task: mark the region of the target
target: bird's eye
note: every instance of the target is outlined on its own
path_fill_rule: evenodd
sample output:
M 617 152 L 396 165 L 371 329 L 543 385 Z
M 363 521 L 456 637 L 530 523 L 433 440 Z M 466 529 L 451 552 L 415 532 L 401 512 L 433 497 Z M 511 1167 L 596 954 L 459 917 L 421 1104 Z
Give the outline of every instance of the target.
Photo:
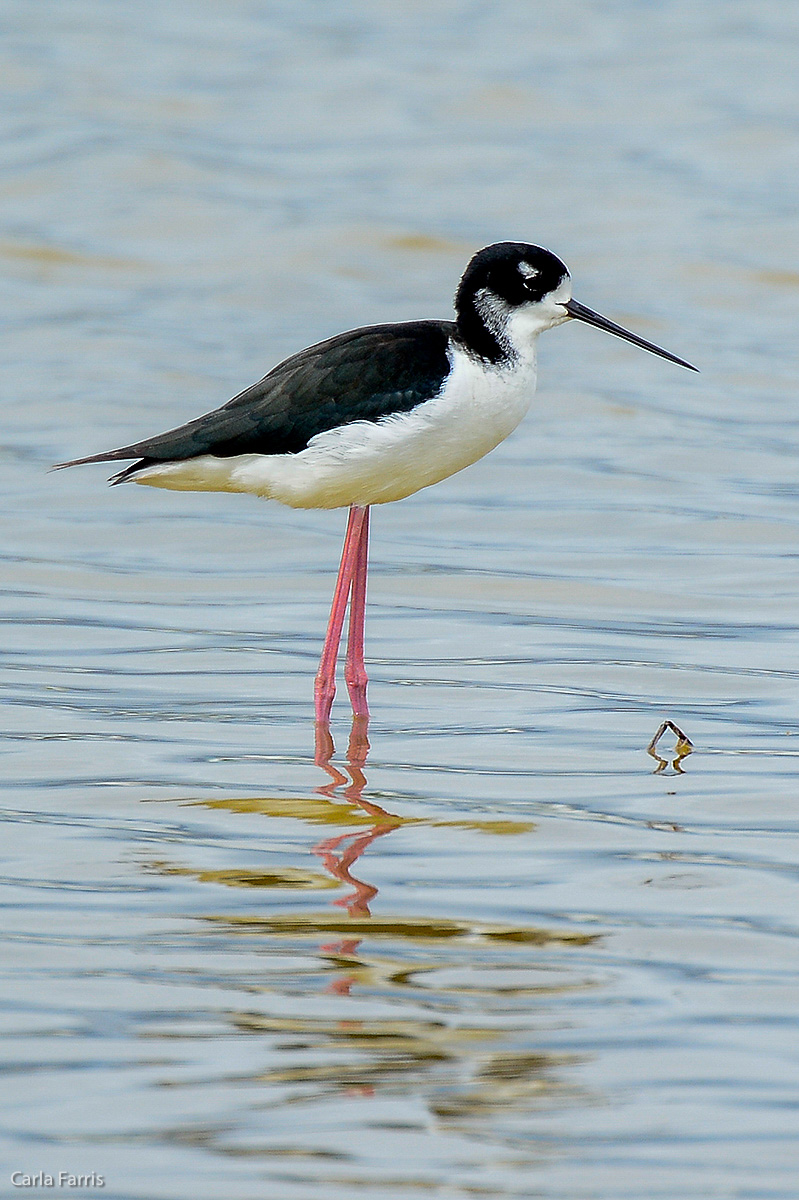
M 526 263 L 522 263 L 519 268 L 523 278 L 523 285 L 528 292 L 537 289 L 540 272 L 538 268 L 533 267 Z

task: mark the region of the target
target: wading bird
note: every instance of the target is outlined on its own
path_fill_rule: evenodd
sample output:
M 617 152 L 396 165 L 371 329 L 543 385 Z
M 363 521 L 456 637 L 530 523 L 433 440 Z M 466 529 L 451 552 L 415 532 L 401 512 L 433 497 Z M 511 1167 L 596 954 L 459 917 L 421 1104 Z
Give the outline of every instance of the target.
M 480 250 L 467 265 L 455 297 L 456 320 L 425 320 L 370 326 L 343 333 L 294 354 L 220 408 L 168 432 L 113 450 L 59 464 L 59 468 L 88 463 L 136 459 L 111 479 L 176 490 L 246 492 L 299 508 L 349 508 L 349 518 L 328 627 L 315 684 L 316 722 L 327 725 L 334 696 L 336 663 L 348 602 L 350 614 L 345 676 L 354 716 L 367 718 L 364 630 L 370 505 L 400 500 L 463 469 L 492 450 L 514 430 L 531 405 L 536 385 L 536 344 L 539 333 L 572 319 L 583 321 L 689 369 L 697 369 L 571 299 L 571 279 L 565 264 L 545 248 L 505 241 Z

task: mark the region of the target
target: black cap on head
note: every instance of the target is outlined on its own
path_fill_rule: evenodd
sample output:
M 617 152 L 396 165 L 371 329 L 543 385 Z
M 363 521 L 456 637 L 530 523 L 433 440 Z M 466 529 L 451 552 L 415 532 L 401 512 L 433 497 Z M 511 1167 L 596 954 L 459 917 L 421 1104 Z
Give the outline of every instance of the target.
M 456 297 L 456 310 L 460 313 L 462 304 L 472 298 L 479 290 L 486 289 L 500 297 L 512 306 L 538 301 L 556 289 L 569 273 L 564 263 L 552 253 L 544 248 L 524 243 L 502 242 L 484 248 L 473 257 L 463 275 Z
M 507 311 L 539 302 L 558 287 L 569 275 L 566 265 L 547 249 L 525 243 L 503 242 L 483 248 L 472 258 L 463 275 L 455 297 L 458 330 L 471 351 L 487 361 L 498 363 L 512 354 L 502 339 L 496 323 L 487 316 L 493 306 L 490 298 L 495 295 Z

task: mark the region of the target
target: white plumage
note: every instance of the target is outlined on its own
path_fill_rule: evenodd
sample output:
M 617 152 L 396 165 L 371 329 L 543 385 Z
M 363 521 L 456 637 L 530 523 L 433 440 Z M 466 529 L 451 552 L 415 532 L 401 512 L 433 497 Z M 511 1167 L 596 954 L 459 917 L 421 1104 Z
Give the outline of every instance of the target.
M 203 490 L 252 493 L 297 508 L 328 508 L 375 505 L 402 499 L 420 489 L 435 484 L 483 457 L 513 431 L 530 407 L 534 395 L 536 376 L 535 345 L 531 342 L 525 355 L 509 366 L 485 370 L 471 355 L 457 347 L 452 354 L 452 370 L 439 394 L 408 412 L 389 415 L 376 422 L 357 421 L 316 435 L 305 449 L 295 454 L 271 455 L 247 454 L 226 458 L 205 455 L 187 460 L 144 467 L 133 477 L 137 483 L 177 490 Z

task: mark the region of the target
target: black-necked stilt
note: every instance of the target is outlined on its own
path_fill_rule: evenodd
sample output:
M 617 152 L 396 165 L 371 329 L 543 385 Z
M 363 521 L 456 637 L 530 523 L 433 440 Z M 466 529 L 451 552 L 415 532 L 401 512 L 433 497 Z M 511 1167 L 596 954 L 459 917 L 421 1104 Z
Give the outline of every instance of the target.
M 248 492 L 298 508 L 349 508 L 349 519 L 333 604 L 315 686 L 316 721 L 326 725 L 335 692 L 335 668 L 348 600 L 350 620 L 345 676 L 355 716 L 368 716 L 363 648 L 370 506 L 400 499 L 444 479 L 486 455 L 513 431 L 531 405 L 536 383 L 536 345 L 538 334 L 574 317 L 692 370 L 696 368 L 572 300 L 570 274 L 551 251 L 523 243 L 499 243 L 479 251 L 467 266 L 455 297 L 456 321 L 429 320 L 372 326 L 344 333 L 293 355 L 222 407 L 176 429 L 115 450 L 61 463 L 61 467 L 116 460 L 137 459 L 111 479 L 179 490 Z

